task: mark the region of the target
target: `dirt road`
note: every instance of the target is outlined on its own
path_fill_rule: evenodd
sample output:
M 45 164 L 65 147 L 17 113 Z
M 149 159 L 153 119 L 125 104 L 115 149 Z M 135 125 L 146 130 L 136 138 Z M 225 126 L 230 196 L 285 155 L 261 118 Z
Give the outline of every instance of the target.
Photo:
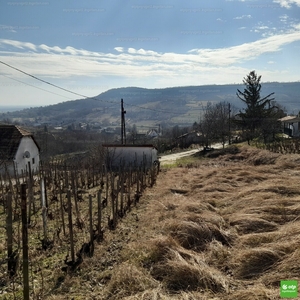
M 182 152 L 178 153 L 171 154 L 165 155 L 160 157 L 159 162 L 160 160 L 161 165 L 170 163 L 176 161 L 176 160 L 186 156 L 190 156 L 202 150 L 202 148 L 197 148 L 199 149 L 195 149 Z M 223 145 L 219 143 L 213 145 L 212 148 L 217 149 L 219 149 L 223 147 Z
M 165 155 L 163 156 L 159 159 L 161 164 L 163 165 L 164 164 L 169 163 L 183 157 L 192 155 L 200 151 L 200 149 L 193 149 L 188 151 L 177 153 Z

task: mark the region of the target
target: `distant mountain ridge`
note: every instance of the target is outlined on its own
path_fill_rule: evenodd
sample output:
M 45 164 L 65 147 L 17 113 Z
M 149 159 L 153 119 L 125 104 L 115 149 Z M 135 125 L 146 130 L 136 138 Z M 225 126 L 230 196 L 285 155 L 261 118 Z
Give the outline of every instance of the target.
M 150 89 L 135 87 L 114 88 L 100 94 L 92 98 L 81 99 L 63 102 L 58 104 L 41 107 L 37 107 L 6 113 L 0 114 L 0 120 L 8 119 L 29 125 L 36 125 L 45 123 L 55 125 L 64 125 L 76 122 L 95 123 L 102 124 L 103 126 L 114 125 L 118 125 L 120 121 L 120 100 L 124 99 L 124 105 L 126 112 L 126 119 L 129 124 L 154 124 L 163 122 L 170 125 L 176 124 L 181 125 L 191 124 L 199 119 L 202 110 L 208 102 L 220 102 L 225 101 L 230 103 L 234 107 L 240 110 L 243 106 L 242 101 L 237 98 L 236 93 L 237 89 L 244 90 L 244 84 L 230 84 L 228 85 L 214 85 L 192 86 L 174 87 L 159 89 Z M 262 83 L 261 95 L 262 97 L 274 92 L 275 100 L 290 112 L 298 113 L 300 109 L 300 82 L 283 83 L 277 82 L 272 82 L 268 83 Z

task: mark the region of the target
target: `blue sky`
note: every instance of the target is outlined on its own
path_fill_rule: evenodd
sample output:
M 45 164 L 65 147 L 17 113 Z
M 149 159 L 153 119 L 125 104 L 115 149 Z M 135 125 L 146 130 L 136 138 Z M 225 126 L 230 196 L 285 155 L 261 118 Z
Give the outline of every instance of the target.
M 111 88 L 134 86 L 149 88 L 160 88 L 177 86 L 240 83 L 252 69 L 262 76 L 262 81 L 277 81 L 284 82 L 300 80 L 300 0 L 270 0 L 266 1 L 246 0 L 217 0 L 209 1 L 190 0 L 186 1 L 178 0 L 169 1 L 163 0 L 130 0 L 126 1 L 114 0 L 107 1 L 91 0 L 86 1 L 68 0 L 42 0 L 38 1 L 0 1 L 0 61 L 47 81 L 86 96 L 95 96 Z M 38 81 L 0 63 L 0 105 L 46 105 L 81 98 Z

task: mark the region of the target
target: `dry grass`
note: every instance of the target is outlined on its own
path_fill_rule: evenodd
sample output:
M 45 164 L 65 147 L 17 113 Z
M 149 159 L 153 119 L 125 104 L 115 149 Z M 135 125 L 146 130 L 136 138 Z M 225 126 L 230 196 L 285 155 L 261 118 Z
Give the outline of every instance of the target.
M 263 274 L 263 273 L 267 271 L 276 263 L 282 258 L 284 253 L 272 249 L 264 248 L 253 248 L 255 249 L 240 250 L 234 258 L 232 262 L 234 271 L 234 275 L 239 279 L 249 279 L 256 278 Z
M 72 274 L 65 274 L 60 271 L 59 264 L 66 249 L 49 252 L 47 257 L 42 253 L 34 253 L 33 265 L 36 270 L 41 265 L 45 276 L 44 281 L 45 288 L 44 299 L 105 299 L 150 300 L 154 299 L 219 300 L 243 299 L 248 300 L 272 300 L 279 299 L 279 281 L 285 279 L 299 279 L 300 270 L 298 262 L 300 258 L 300 188 L 299 184 L 300 166 L 300 156 L 275 154 L 245 146 L 221 150 L 210 154 L 211 158 L 193 157 L 197 161 L 188 165 L 181 163 L 181 167 L 163 169 L 154 188 L 146 190 L 140 201 L 125 218 L 121 220 L 115 232 L 105 232 L 105 239 L 101 244 L 96 245 L 94 257 L 85 260 L 80 269 Z M 39 271 L 35 276 L 36 295 L 41 288 L 41 275 Z M 3 247 L 3 242 L 0 246 L 0 252 Z
M 205 250 L 207 245 L 214 240 L 218 241 L 225 245 L 230 246 L 230 238 L 226 234 L 226 233 L 221 230 L 215 225 L 205 222 L 198 223 L 190 221 L 186 221 L 176 222 L 176 221 L 169 225 L 170 235 L 179 242 L 182 247 L 196 251 L 201 251 Z
M 260 233 L 251 233 L 246 235 L 240 236 L 239 241 L 243 246 L 248 248 L 259 247 L 265 244 L 271 243 L 276 241 L 280 235 L 276 232 L 262 232 Z
M 295 280 L 299 280 L 300 267 L 298 263 L 297 262 L 299 261 L 300 257 L 300 251 L 298 247 L 290 254 L 285 256 L 283 260 L 282 260 L 277 264 L 275 269 L 267 276 L 263 276 L 263 280 L 267 283 L 271 284 L 275 284 L 283 278 L 287 278 L 291 280 L 293 279 Z M 298 246 L 299 247 L 299 243 Z
M 278 298 L 279 292 L 271 289 L 266 288 L 263 284 L 258 284 L 252 287 L 245 287 L 245 289 L 238 290 L 234 292 L 228 296 L 223 298 L 225 300 L 234 300 L 238 299 L 247 300 L 277 300 Z
M 233 215 L 230 219 L 230 224 L 231 226 L 235 226 L 239 234 L 255 233 L 264 232 L 268 232 L 277 230 L 278 226 L 276 223 L 267 221 L 249 214 L 238 214 L 238 212 L 235 216 Z
M 165 287 L 170 291 L 191 290 L 209 290 L 213 292 L 225 292 L 228 288 L 228 284 L 225 277 L 215 269 L 206 264 L 203 257 L 193 252 L 180 247 L 175 241 L 170 238 L 160 238 L 162 239 L 157 239 L 150 242 L 149 257 L 147 257 L 146 263 L 150 269 L 150 272 L 153 277 L 162 282 Z
M 143 272 L 143 269 L 135 267 L 134 265 L 127 263 L 129 262 L 124 262 L 119 265 L 115 270 L 108 285 L 106 292 L 110 299 L 122 299 L 127 296 L 148 290 L 157 286 L 156 281 L 150 276 Z

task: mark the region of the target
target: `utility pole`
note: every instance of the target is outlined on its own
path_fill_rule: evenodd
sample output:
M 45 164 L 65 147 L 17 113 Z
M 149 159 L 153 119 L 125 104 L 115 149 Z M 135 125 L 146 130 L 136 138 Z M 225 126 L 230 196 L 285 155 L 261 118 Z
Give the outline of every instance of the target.
M 126 144 L 126 134 L 125 121 L 125 117 L 126 111 L 124 109 L 123 103 L 123 99 L 121 99 L 121 145 Z
M 229 141 L 228 140 L 230 146 L 231 142 L 231 117 L 230 112 L 231 114 L 231 107 L 229 102 L 228 105 L 229 122 L 228 120 L 229 127 L 229 133 L 228 135 Z

